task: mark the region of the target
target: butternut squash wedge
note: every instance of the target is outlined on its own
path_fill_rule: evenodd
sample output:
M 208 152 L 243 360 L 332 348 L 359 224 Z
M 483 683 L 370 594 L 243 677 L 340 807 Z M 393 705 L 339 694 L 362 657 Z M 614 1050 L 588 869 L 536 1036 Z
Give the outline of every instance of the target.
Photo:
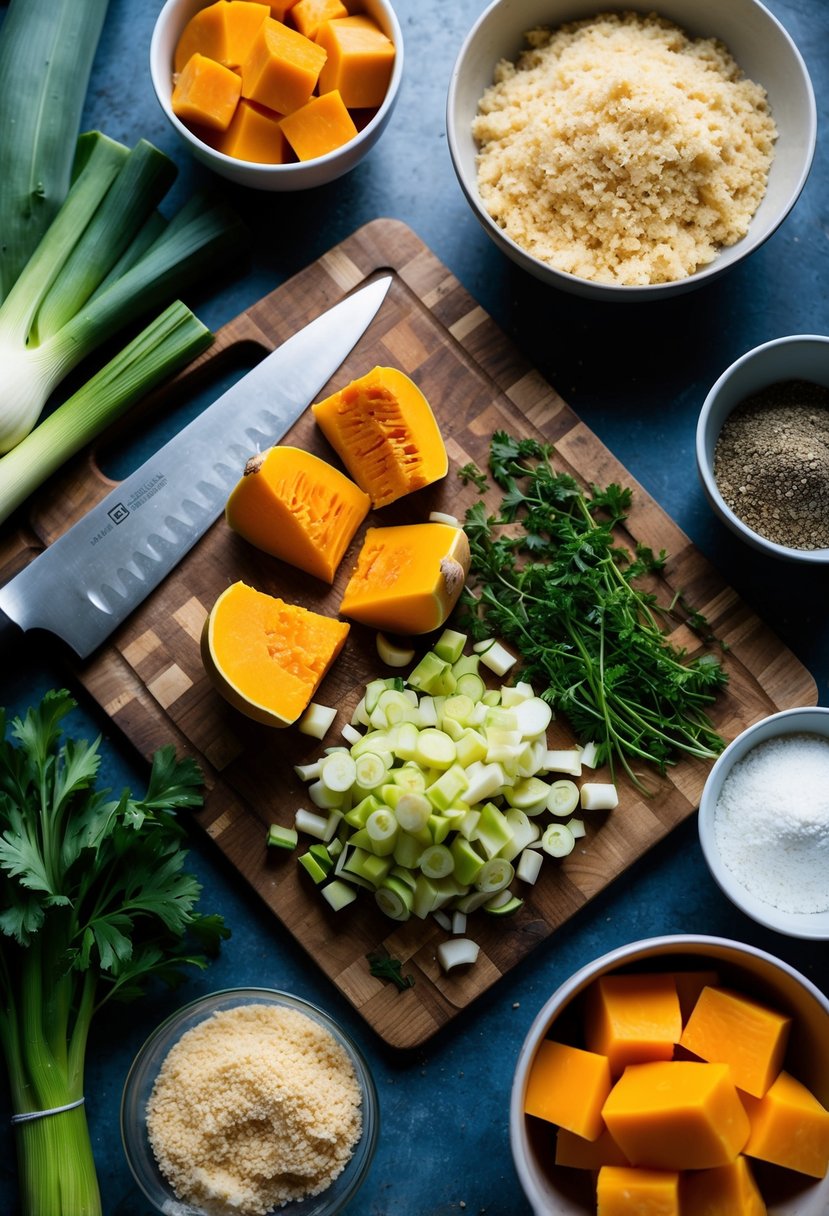
M 750 1120 L 751 1132 L 744 1151 L 748 1156 L 772 1163 L 817 1178 L 823 1178 L 829 1169 L 829 1113 L 805 1085 L 783 1069 L 761 1099 L 742 1094 L 742 1099 Z
M 229 68 L 214 60 L 196 52 L 191 57 L 176 80 L 171 97 L 171 109 L 184 122 L 203 126 L 220 131 L 226 130 L 232 120 L 240 94 L 241 84 L 239 76 Z
M 259 26 L 247 57 L 241 66 L 242 96 L 284 115 L 304 105 L 312 95 L 326 57 L 326 51 L 309 38 L 268 16 Z
M 680 1216 L 680 1174 L 676 1171 L 641 1169 L 611 1165 L 601 1167 L 598 1174 L 596 1190 L 598 1216 L 662 1216 Z
M 341 614 L 377 629 L 403 635 L 427 633 L 443 625 L 459 598 L 469 568 L 470 554 L 468 541 L 462 529 L 439 523 L 426 522 L 413 524 L 368 529 L 355 569 L 346 587 L 340 607 Z
M 320 93 L 338 88 L 348 108 L 377 108 L 382 104 L 391 78 L 395 55 L 394 44 L 371 18 L 364 14 L 354 14 L 321 22 L 314 37 L 326 51 L 327 58 L 320 75 Z
M 230 527 L 258 548 L 330 583 L 351 540 L 368 512 L 370 504 L 368 496 L 340 471 L 310 452 L 287 445 L 276 445 L 264 453 L 255 455 L 248 460 L 242 477 L 228 498 L 225 514 Z
M 284 728 L 297 721 L 312 699 L 319 685 L 342 648 L 349 630 L 348 624 L 260 592 L 240 581 L 231 585 L 218 597 L 206 619 L 201 638 L 201 653 L 205 670 L 219 692 L 229 703 L 246 716 L 269 727 Z
M 357 483 L 370 497 L 375 508 L 387 505 L 444 477 L 448 468 L 448 458 L 439 427 L 427 399 L 411 379 L 398 369 L 378 366 L 340 390 L 312 406 L 312 413 L 325 436 Z
M 334 90 L 323 95 L 311 97 L 307 103 L 283 118 L 280 125 L 282 133 L 300 161 L 307 161 L 326 154 L 347 143 L 358 135 L 358 130 L 338 91 Z
M 607 1058 L 594 1053 L 546 1038 L 538 1045 L 529 1074 L 524 1099 L 524 1110 L 526 1114 L 558 1125 L 589 1141 L 597 1141 L 604 1129 L 601 1111 L 611 1089 L 612 1080 Z
M 613 1077 L 620 1076 L 628 1064 L 660 1059 L 671 1060 L 682 1030 L 681 1014 L 675 979 L 671 973 L 645 973 L 601 976 L 591 987 L 586 1006 L 585 1029 L 585 1043 L 588 1049 L 608 1057 Z
M 725 988 L 704 987 L 686 1024 L 679 1041 L 682 1046 L 702 1059 L 729 1065 L 735 1084 L 753 1096 L 762 1097 L 781 1070 L 793 1018 L 776 1011 L 745 995 Z
M 681 1211 L 702 1216 L 767 1216 L 767 1209 L 747 1158 L 741 1155 L 733 1163 L 713 1169 L 686 1172 L 681 1179 Z

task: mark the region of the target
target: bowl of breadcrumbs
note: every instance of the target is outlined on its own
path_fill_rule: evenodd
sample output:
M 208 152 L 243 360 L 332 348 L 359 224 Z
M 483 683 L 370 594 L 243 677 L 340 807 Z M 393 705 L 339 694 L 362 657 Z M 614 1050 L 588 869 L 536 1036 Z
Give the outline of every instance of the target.
M 474 213 L 502 252 L 543 282 L 594 299 L 652 299 L 697 287 L 743 260 L 778 228 L 796 202 L 810 170 L 816 139 L 815 99 L 808 71 L 792 39 L 776 18 L 757 0 L 665 0 L 654 11 L 636 11 L 616 0 L 597 6 L 594 0 L 494 0 L 467 35 L 455 63 L 447 103 L 447 135 L 455 172 Z
M 128 1163 L 141 1190 L 158 1211 L 173 1216 L 262 1216 L 285 1207 L 295 1216 L 327 1216 L 342 1209 L 357 1192 L 371 1164 L 378 1132 L 377 1094 L 368 1067 L 359 1049 L 323 1010 L 297 997 L 270 989 L 240 988 L 209 994 L 185 1006 L 162 1023 L 142 1046 L 127 1076 L 121 1105 L 121 1132 Z

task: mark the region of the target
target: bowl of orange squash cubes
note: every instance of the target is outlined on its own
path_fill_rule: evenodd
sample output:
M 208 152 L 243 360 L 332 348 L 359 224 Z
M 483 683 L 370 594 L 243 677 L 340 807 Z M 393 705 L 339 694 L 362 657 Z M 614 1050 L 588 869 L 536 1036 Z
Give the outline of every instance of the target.
M 511 1098 L 510 1145 L 521 1184 L 537 1216 L 781 1216 L 826 1216 L 829 1206 L 829 1000 L 814 984 L 786 963 L 755 947 L 716 937 L 682 935 L 648 939 L 621 947 L 582 968 L 555 992 L 536 1016 L 519 1055 Z
M 150 73 L 156 96 L 169 122 L 195 158 L 228 180 L 257 189 L 283 191 L 304 189 L 328 183 L 352 169 L 374 145 L 390 119 L 402 77 L 403 49 L 400 25 L 389 0 L 213 0 L 167 0 L 157 19 L 150 46 Z

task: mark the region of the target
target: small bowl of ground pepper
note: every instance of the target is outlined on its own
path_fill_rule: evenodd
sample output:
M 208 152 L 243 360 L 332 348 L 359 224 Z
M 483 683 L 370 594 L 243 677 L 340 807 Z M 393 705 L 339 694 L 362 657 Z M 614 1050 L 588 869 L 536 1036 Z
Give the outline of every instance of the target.
M 152 1033 L 135 1058 L 125 1083 L 121 1108 L 121 1134 L 128 1163 L 139 1188 L 157 1210 L 171 1216 L 263 1216 L 286 1206 L 293 1216 L 334 1216 L 355 1196 L 372 1162 L 379 1127 L 376 1090 L 365 1059 L 356 1044 L 322 1009 L 298 997 L 268 988 L 237 988 L 205 995 L 175 1012 Z
M 829 563 L 829 335 L 795 335 L 776 339 L 750 350 L 725 370 L 708 393 L 699 417 L 696 438 L 696 459 L 702 486 L 715 512 L 734 533 L 758 550 L 769 555 L 800 562 Z

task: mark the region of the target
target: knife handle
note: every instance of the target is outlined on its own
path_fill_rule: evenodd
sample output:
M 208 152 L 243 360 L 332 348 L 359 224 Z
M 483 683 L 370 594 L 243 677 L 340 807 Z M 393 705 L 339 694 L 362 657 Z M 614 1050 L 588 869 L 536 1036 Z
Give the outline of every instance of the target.
M 23 637 L 25 631 L 0 608 L 0 653 L 5 657 L 10 656 Z

